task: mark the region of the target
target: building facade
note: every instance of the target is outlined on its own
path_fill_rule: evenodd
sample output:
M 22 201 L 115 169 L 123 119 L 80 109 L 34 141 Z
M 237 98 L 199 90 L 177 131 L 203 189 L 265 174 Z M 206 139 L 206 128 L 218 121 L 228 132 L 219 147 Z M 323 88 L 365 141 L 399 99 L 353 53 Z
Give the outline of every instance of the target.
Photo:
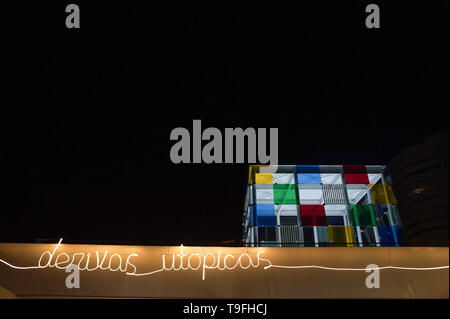
M 385 166 L 374 165 L 254 165 L 249 167 L 249 175 L 243 215 L 243 240 L 246 246 L 308 246 L 312 247 L 329 246 L 399 246 L 403 244 L 402 226 L 397 207 L 397 202 L 389 177 L 385 176 Z
M 408 245 L 421 246 L 449 246 L 449 173 L 448 165 L 449 143 L 449 134 L 447 130 L 440 133 L 429 136 L 420 143 L 411 146 L 401 151 L 387 166 L 386 170 L 394 182 L 393 187 L 399 201 L 399 212 L 402 219 L 405 238 Z

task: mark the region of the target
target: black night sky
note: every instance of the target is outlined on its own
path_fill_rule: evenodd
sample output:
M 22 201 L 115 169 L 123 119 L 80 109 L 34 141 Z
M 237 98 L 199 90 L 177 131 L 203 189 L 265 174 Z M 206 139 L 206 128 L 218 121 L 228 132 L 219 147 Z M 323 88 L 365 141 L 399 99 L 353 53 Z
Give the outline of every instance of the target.
M 279 127 L 279 164 L 386 164 L 403 148 L 420 141 L 428 135 L 449 128 L 448 2 L 407 1 L 381 2 L 381 29 L 368 29 L 364 26 L 366 1 L 297 1 L 297 5 L 271 1 L 213 1 L 169 3 L 156 5 L 152 2 L 77 2 L 81 10 L 81 30 L 65 29 L 65 0 L 28 5 L 22 3 L 2 13 L 2 63 L 7 85 L 5 114 L 2 118 L 1 212 L 0 241 L 4 242 L 66 239 L 75 242 L 166 244 L 210 244 L 241 238 L 241 223 L 248 164 L 172 164 L 168 153 L 174 142 L 169 140 L 170 130 L 182 126 L 192 131 L 192 119 L 201 119 L 203 128 L 248 127 Z

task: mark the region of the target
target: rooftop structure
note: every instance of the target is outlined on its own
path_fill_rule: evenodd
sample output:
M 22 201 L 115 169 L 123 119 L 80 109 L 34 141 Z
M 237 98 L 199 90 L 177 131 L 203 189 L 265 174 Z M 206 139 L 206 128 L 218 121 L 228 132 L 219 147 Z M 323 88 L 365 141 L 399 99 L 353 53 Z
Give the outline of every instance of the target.
M 379 165 L 252 165 L 249 169 L 249 176 L 243 215 L 243 240 L 246 246 L 316 246 L 402 246 L 402 228 L 397 206 L 397 201 L 393 191 L 390 178 L 384 175 L 385 166 Z

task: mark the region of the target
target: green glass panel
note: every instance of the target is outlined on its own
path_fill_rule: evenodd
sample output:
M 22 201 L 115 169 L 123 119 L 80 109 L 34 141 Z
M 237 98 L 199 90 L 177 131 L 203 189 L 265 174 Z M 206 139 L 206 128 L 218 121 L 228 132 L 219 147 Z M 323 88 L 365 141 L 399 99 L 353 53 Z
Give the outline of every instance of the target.
M 273 185 L 274 197 L 274 202 L 276 205 L 285 204 L 299 204 L 298 195 L 297 184 L 275 184 Z
M 373 205 L 349 205 L 350 211 L 354 226 L 376 226 L 376 222 L 375 213 Z

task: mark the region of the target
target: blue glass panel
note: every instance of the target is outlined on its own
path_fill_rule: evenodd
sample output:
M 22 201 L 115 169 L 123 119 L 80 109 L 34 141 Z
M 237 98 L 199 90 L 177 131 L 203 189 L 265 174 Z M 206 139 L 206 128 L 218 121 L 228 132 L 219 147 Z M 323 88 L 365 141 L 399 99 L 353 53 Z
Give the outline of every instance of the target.
M 396 244 L 396 246 L 400 246 L 403 245 L 404 241 L 403 231 L 402 230 L 401 226 L 392 226 L 393 234 Z
M 298 184 L 321 184 L 321 180 L 320 171 L 319 165 L 297 165 L 296 167 L 296 171 L 298 180 Z
M 299 173 L 301 174 L 297 174 L 298 182 L 298 184 L 321 184 L 321 178 L 320 173 Z
M 256 217 L 255 224 L 257 226 L 276 226 L 275 207 L 274 205 L 268 204 L 258 204 L 256 205 L 255 206 Z
M 254 205 L 250 205 L 250 219 L 249 226 L 251 227 L 255 226 L 255 210 Z
M 393 228 L 390 226 L 377 226 L 380 238 L 381 247 L 382 246 L 395 246 L 395 242 L 396 242 L 394 238 Z

